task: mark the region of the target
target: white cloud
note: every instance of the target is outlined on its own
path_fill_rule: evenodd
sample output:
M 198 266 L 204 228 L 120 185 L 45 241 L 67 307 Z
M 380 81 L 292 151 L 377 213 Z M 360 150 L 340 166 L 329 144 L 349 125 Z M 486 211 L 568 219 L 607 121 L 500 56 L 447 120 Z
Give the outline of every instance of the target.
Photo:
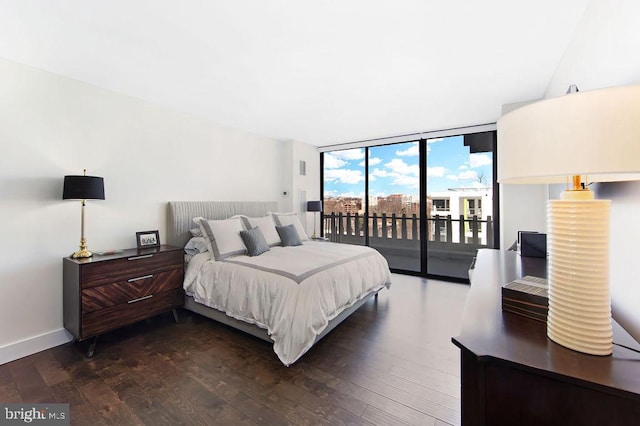
M 444 138 L 434 138 L 432 139 L 428 139 L 427 142 L 427 148 L 426 150 L 428 155 L 431 150 L 431 149 L 430 145 L 434 143 L 440 142 L 444 140 Z
M 460 167 L 459 165 L 459 170 L 466 170 L 469 168 L 465 165 L 461 165 Z
M 380 158 L 376 157 L 371 158 L 370 156 L 369 161 L 369 166 L 374 166 L 379 164 L 383 161 Z M 358 164 L 360 167 L 364 167 L 365 166 L 365 162 L 363 161 Z
M 402 151 L 396 151 L 396 155 L 401 156 L 419 156 L 419 144 L 418 142 L 415 142 L 411 143 L 410 147 Z
M 355 198 L 359 198 L 364 199 L 364 194 L 362 191 L 361 193 L 347 192 L 337 193 L 337 190 L 334 196 L 336 197 Z
M 447 170 L 445 167 L 439 166 L 435 166 L 437 167 L 427 167 L 427 176 L 430 177 L 443 177 L 445 174 Z
M 365 155 L 365 150 L 362 148 L 355 148 L 357 149 L 352 149 L 337 151 L 332 151 L 330 154 L 340 159 L 348 161 L 356 160 L 360 160 L 364 159 Z
M 471 168 L 475 168 L 478 167 L 492 164 L 492 161 L 490 157 L 486 154 L 472 153 L 474 154 L 470 154 L 469 159 L 469 164 Z
M 396 158 L 385 164 L 385 167 L 392 171 L 391 173 L 399 175 L 408 175 L 419 176 L 419 167 L 417 164 L 411 165 L 406 164 L 402 159 Z
M 447 175 L 447 179 L 454 180 L 473 181 L 477 180 L 478 176 L 477 172 L 472 170 L 468 170 L 466 171 L 461 172 L 457 175 Z
M 418 165 L 410 165 L 406 163 L 401 159 L 396 158 L 385 164 L 383 168 L 376 168 L 371 171 L 369 175 L 370 180 L 375 180 L 378 178 L 386 178 L 391 179 L 390 185 L 399 185 L 415 187 L 417 188 L 419 183 L 419 169 Z
M 470 170 L 462 172 L 457 176 L 462 180 L 472 180 L 477 179 L 478 175 L 477 172 Z
M 324 158 L 324 165 L 325 169 L 338 169 L 344 167 L 347 163 L 347 162 L 335 157 L 334 155 L 329 153 L 325 153 Z
M 391 175 L 391 173 L 383 169 L 378 168 L 374 168 L 369 174 L 371 178 L 371 176 L 378 177 L 390 177 Z
M 387 166 L 391 168 L 394 176 L 392 183 L 394 185 L 402 185 L 409 186 L 417 188 L 419 184 L 419 165 L 408 165 L 401 160 L 397 159 L 393 159 Z
M 340 183 L 351 184 L 356 184 L 364 181 L 364 176 L 361 170 L 341 169 L 330 169 L 326 170 L 324 176 L 326 181 L 336 181 Z

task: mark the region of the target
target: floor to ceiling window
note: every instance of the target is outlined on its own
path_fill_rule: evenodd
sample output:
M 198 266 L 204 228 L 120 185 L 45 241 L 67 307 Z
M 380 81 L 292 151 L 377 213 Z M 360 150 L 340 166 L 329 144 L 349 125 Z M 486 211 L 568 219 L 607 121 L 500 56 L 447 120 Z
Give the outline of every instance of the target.
M 493 247 L 494 233 L 494 189 L 493 156 L 495 132 L 485 132 L 472 134 L 430 139 L 426 140 L 426 160 L 427 164 L 426 183 L 427 194 L 426 199 L 427 244 L 426 257 L 427 274 L 462 279 L 466 279 L 469 267 L 478 248 Z
M 369 245 L 377 249 L 387 260 L 391 268 L 419 273 L 421 269 L 420 228 L 419 224 L 420 212 L 420 190 L 419 141 L 377 146 L 368 148 L 368 205 Z
M 366 186 L 365 148 L 352 149 L 335 151 L 324 153 L 322 161 L 323 167 L 323 227 L 324 236 L 338 242 L 366 245 L 366 224 L 364 219 Z
M 441 276 L 465 280 L 469 266 L 478 248 L 493 247 L 496 236 L 497 195 L 494 169 L 495 131 L 485 132 L 370 146 L 352 149 L 327 151 L 322 154 L 323 192 L 324 207 L 322 231 L 325 237 L 337 242 L 367 245 L 375 248 L 385 256 L 392 270 L 423 275 Z

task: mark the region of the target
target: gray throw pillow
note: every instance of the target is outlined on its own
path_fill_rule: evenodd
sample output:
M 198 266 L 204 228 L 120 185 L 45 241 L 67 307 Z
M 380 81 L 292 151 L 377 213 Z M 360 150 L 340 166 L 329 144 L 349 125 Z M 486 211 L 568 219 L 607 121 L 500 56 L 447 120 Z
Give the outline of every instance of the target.
M 278 233 L 282 242 L 282 246 L 298 246 L 303 244 L 294 225 L 290 224 L 285 226 L 276 226 L 276 230 Z
M 258 256 L 265 252 L 270 250 L 269 246 L 266 241 L 264 236 L 258 227 L 252 228 L 252 229 L 240 231 L 240 235 L 247 249 L 249 256 Z

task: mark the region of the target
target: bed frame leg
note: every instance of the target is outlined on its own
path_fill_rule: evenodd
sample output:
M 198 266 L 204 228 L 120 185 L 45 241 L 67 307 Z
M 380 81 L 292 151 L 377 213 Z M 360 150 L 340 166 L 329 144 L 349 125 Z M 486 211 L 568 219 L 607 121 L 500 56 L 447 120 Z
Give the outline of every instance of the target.
M 179 323 L 179 320 L 178 315 L 176 309 L 173 309 L 172 311 L 175 323 Z

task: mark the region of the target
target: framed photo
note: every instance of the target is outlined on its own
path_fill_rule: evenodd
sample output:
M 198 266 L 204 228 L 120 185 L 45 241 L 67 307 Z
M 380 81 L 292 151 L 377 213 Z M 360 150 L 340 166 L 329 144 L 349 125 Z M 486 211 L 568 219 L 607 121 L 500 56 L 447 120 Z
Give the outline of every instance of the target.
M 138 249 L 159 247 L 160 243 L 159 230 L 153 230 L 151 231 L 144 231 L 136 232 L 136 236 L 137 246 Z

